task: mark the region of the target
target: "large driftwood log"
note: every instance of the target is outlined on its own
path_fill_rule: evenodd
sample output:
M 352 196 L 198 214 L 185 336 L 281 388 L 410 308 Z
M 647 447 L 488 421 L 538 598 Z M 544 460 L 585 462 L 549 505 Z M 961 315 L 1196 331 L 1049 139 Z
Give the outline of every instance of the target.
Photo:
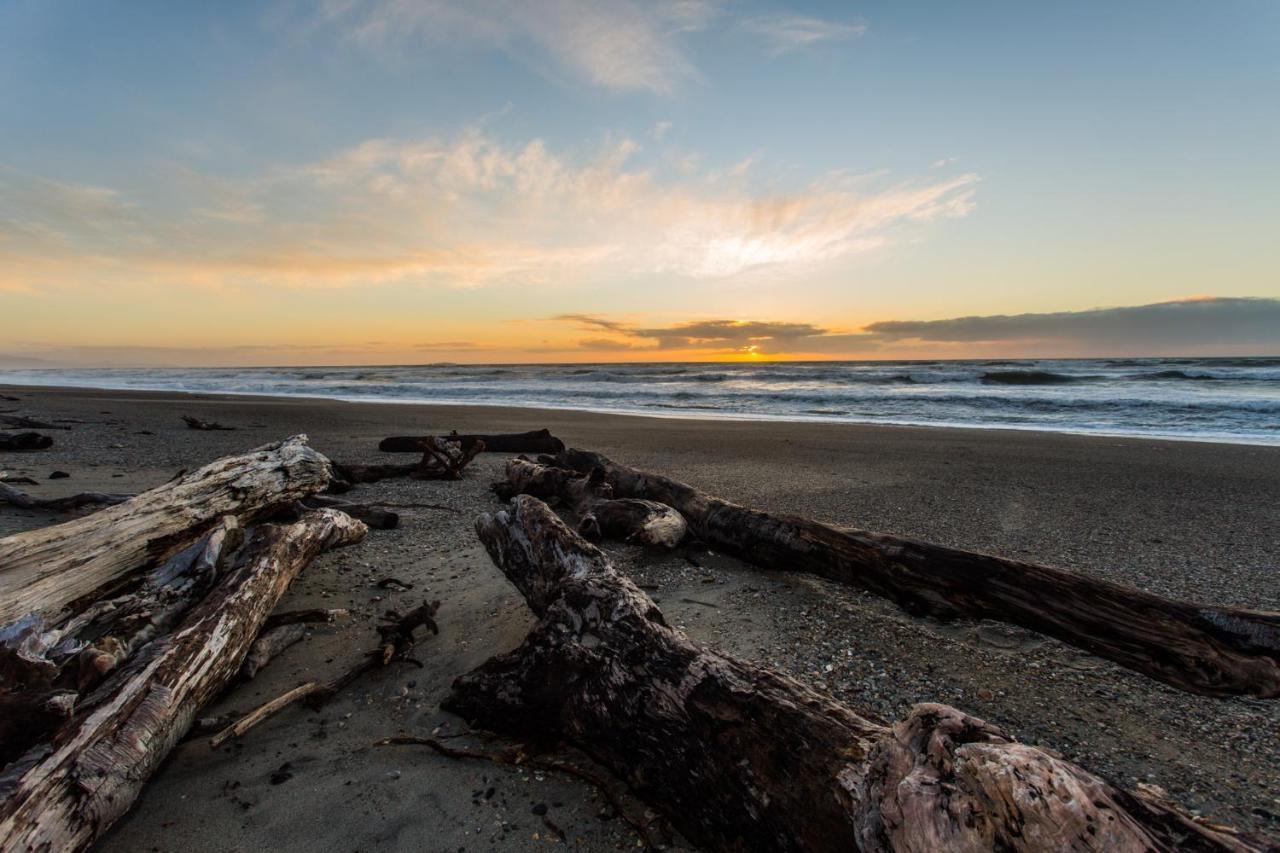
M 136 590 L 101 600 L 56 628 L 46 630 L 40 615 L 33 614 L 0 630 L 0 757 L 0 767 L 43 739 L 73 712 L 77 703 L 143 646 L 171 630 L 214 584 L 243 540 L 243 530 L 235 518 L 228 515 L 204 537 L 148 573 Z
M 521 453 L 557 453 L 565 450 L 564 442 L 551 434 L 549 430 L 544 429 L 512 434 L 459 435 L 456 431 L 444 437 L 453 440 L 458 440 L 467 445 L 478 440 L 484 443 L 484 452 Z M 386 452 L 421 453 L 428 437 L 402 436 L 392 436 L 382 440 L 379 445 L 379 450 Z
M 896 602 L 910 613 L 940 618 L 971 617 L 1005 621 L 1048 635 L 1181 689 L 1210 696 L 1252 695 L 1264 698 L 1280 697 L 1280 613 L 1183 603 L 1079 573 L 905 538 L 836 527 L 800 517 L 767 513 L 733 504 L 666 477 L 617 464 L 596 453 L 572 449 L 556 457 L 556 463 L 577 471 L 602 470 L 615 495 L 650 499 L 676 508 L 687 520 L 693 533 L 707 543 L 762 567 L 809 572 L 834 581 L 860 587 Z
M 235 677 L 264 620 L 296 575 L 324 549 L 360 540 L 367 530 L 363 524 L 333 510 L 320 510 L 303 520 L 288 526 L 264 525 L 254 530 L 242 565 L 228 573 L 174 631 L 146 646 L 87 701 L 87 707 L 61 728 L 52 744 L 34 749 L 6 770 L 0 781 L 0 850 L 79 850 L 86 847 L 129 809 L 147 779 L 191 725 L 202 705 L 220 693 Z
M 325 488 L 331 476 L 329 461 L 306 445 L 306 436 L 296 436 L 285 441 L 221 459 L 124 502 L 78 519 L 0 539 L 0 626 L 33 612 L 43 615 L 49 624 L 55 624 L 60 613 L 71 603 L 127 572 L 143 567 L 201 536 L 224 515 L 235 515 L 243 521 L 277 505 L 295 500 Z
M 0 433 L 0 451 L 25 452 L 47 449 L 53 445 L 52 437 L 34 432 L 20 432 L 16 433 Z
M 59 498 L 39 498 L 14 488 L 0 481 L 0 502 L 25 509 L 44 510 L 54 512 L 68 512 L 85 506 L 96 505 L 114 505 L 128 500 L 131 496 L 127 495 L 90 492 L 80 493 Z
M 517 587 L 541 621 L 520 647 L 457 679 L 446 707 L 490 729 L 529 738 L 564 738 L 622 777 L 640 797 L 659 809 L 693 842 L 714 851 L 881 851 L 1000 850 L 1215 851 L 1263 849 L 1244 836 L 1199 824 L 1171 806 L 1116 787 L 1065 760 L 1012 740 L 994 726 L 944 705 L 917 705 L 903 721 L 888 727 L 788 677 L 705 650 L 668 626 L 653 601 L 613 568 L 602 553 L 568 529 L 546 504 L 522 495 L 507 510 L 479 518 L 476 529 L 494 561 Z
M 579 516 L 578 532 L 590 541 L 598 541 L 605 537 L 642 544 L 673 548 L 681 542 L 687 533 L 688 526 L 682 515 L 668 505 L 639 498 L 614 498 L 612 489 L 598 468 L 587 474 L 535 463 L 523 458 L 508 461 L 505 471 L 506 481 L 494 485 L 494 491 L 505 500 L 516 494 L 529 494 L 544 500 L 555 499 L 570 506 Z
M 463 470 L 485 446 L 481 441 L 464 442 L 451 437 L 425 437 L 417 451 L 424 452 L 420 462 L 411 464 L 383 464 L 333 463 L 338 483 L 370 483 L 390 478 L 405 477 L 416 479 L 461 479 Z M 330 487 L 330 491 L 346 491 Z

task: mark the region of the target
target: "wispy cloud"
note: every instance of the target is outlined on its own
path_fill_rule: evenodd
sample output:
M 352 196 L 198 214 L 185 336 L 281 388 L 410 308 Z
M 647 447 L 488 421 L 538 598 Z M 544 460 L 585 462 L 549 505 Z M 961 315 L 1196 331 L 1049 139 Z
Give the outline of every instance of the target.
M 501 50 L 538 65 L 547 57 L 555 67 L 595 86 L 612 90 L 669 93 L 680 83 L 698 76 L 685 54 L 680 37 L 703 28 L 717 13 L 719 4 L 710 0 L 541 0 L 534 2 L 507 0 L 333 0 L 322 7 L 322 22 L 342 28 L 352 39 L 374 50 L 426 43 L 433 48 L 463 42 Z
M 235 180 L 182 172 L 162 187 L 115 188 L 78 186 L 6 171 L 0 200 L 0 290 L 69 282 L 157 281 L 210 286 L 345 286 L 397 281 L 470 287 L 496 282 L 540 284 L 581 282 L 593 275 L 662 275 L 701 279 L 725 278 L 764 269 L 794 275 L 850 254 L 882 247 L 901 228 L 971 211 L 977 178 L 972 175 L 871 185 L 835 173 L 789 190 L 750 191 L 736 174 L 658 169 L 640 164 L 638 143 L 626 137 L 605 138 L 594 150 L 572 156 L 551 151 L 539 138 L 511 145 L 474 129 L 452 139 L 372 139 L 317 162 Z
M 774 14 L 747 18 L 740 23 L 744 30 L 761 39 L 769 53 L 778 55 L 810 47 L 823 42 L 846 40 L 863 35 L 867 30 L 867 25 L 862 21 L 846 23 L 799 15 Z

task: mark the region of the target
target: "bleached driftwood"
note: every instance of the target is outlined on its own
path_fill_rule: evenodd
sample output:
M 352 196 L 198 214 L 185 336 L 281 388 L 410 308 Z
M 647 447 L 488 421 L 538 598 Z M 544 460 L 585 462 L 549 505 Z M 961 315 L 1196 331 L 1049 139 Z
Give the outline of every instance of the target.
M 616 495 L 653 500 L 677 509 L 701 541 L 761 567 L 808 572 L 841 583 L 856 586 L 892 600 L 911 613 L 945 619 L 963 617 L 999 620 L 1043 633 L 1188 692 L 1217 696 L 1250 695 L 1265 698 L 1280 698 L 1280 613 L 1180 602 L 1087 575 L 901 537 L 842 528 L 804 518 L 744 508 L 664 476 L 631 468 L 588 451 L 570 450 L 555 457 L 556 464 L 580 472 L 600 471 Z
M 83 850 L 131 807 L 144 783 L 190 727 L 200 708 L 232 682 L 263 622 L 296 575 L 324 549 L 357 541 L 367 532 L 363 524 L 334 510 L 321 510 L 291 525 L 262 525 L 254 530 L 240 565 L 219 581 L 204 599 L 188 613 L 176 630 L 147 645 L 82 704 L 82 709 L 60 729 L 53 743 L 33 749 L 6 770 L 0 792 L 0 850 Z
M 224 515 L 233 515 L 245 522 L 268 508 L 293 501 L 325 488 L 331 476 L 329 460 L 307 446 L 306 436 L 296 436 L 285 441 L 221 459 L 135 497 L 82 518 L 0 539 L 0 626 L 34 612 L 53 625 L 67 605 L 125 573 L 143 567 L 201 536 Z
M 496 564 L 520 591 L 540 621 L 520 647 L 457 679 L 445 707 L 484 727 L 524 738 L 562 738 L 614 771 L 694 843 L 712 851 L 1060 851 L 1240 851 L 1264 849 L 1245 836 L 1197 823 L 1173 806 L 1121 789 L 1061 758 L 1012 740 L 994 726 L 942 704 L 917 705 L 904 720 L 890 726 L 870 719 L 787 676 L 708 651 L 667 625 L 655 603 L 610 565 L 605 555 L 572 532 L 547 505 L 530 496 L 518 496 L 509 509 L 479 518 L 476 529 Z

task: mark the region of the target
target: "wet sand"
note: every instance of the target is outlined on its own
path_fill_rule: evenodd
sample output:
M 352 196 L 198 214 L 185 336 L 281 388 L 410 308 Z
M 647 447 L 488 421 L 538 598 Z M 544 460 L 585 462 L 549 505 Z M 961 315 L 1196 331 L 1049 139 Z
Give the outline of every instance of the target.
M 675 477 L 748 505 L 1041 562 L 1204 603 L 1280 611 L 1280 448 L 984 430 L 680 420 L 513 408 L 356 404 L 314 400 L 0 387 L 20 400 L 0 406 L 33 417 L 74 419 L 47 452 L 0 455 L 0 470 L 40 480 L 31 493 L 52 497 L 87 490 L 134 493 L 218 456 L 305 431 L 319 450 L 340 461 L 385 461 L 375 447 L 382 436 L 446 431 L 515 431 L 546 426 L 569 443 Z M 523 602 L 483 553 L 470 527 L 475 515 L 498 505 L 486 487 L 501 474 L 502 456 L 482 455 L 462 482 L 385 481 L 353 494 L 371 502 L 440 504 L 448 509 L 403 508 L 401 529 L 372 532 L 361 545 L 323 555 L 295 584 L 280 607 L 349 607 L 354 618 L 315 630 L 251 682 L 233 690 L 208 711 L 246 710 L 304 680 L 337 673 L 373 643 L 375 617 L 387 607 L 409 608 L 425 597 L 442 599 L 441 635 L 419 646 L 423 665 L 368 677 L 318 711 L 295 707 L 219 751 L 196 739 L 177 749 L 131 813 L 99 847 L 106 850 L 535 850 L 559 841 L 532 808 L 542 805 L 576 850 L 634 848 L 624 822 L 600 817 L 602 802 L 589 787 L 570 779 L 371 744 L 385 735 L 462 730 L 463 723 L 437 708 L 454 677 L 518 643 L 532 623 Z M 1186 695 L 1036 634 L 989 622 L 937 623 L 913 619 L 880 599 L 810 577 L 760 570 L 705 551 L 659 555 L 613 545 L 618 565 L 647 587 L 671 621 L 708 646 L 791 672 L 880 717 L 898 717 L 915 701 L 943 701 L 997 723 L 1022 740 L 1051 747 L 1122 785 L 1149 782 L 1213 819 L 1276 836 L 1280 825 L 1280 703 Z M 50 522 L 51 515 L 0 508 L 0 535 Z M 178 418 L 185 413 L 238 426 L 231 432 L 192 432 Z M 408 592 L 379 589 L 375 582 L 388 574 L 415 584 Z M 49 481 L 54 469 L 72 476 Z

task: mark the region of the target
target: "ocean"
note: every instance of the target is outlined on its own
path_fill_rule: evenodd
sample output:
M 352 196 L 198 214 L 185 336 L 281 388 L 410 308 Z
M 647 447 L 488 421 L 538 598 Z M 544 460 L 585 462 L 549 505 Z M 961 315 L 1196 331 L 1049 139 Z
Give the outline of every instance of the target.
M 356 401 L 412 402 L 525 406 L 710 419 L 754 419 L 1029 429 L 1076 433 L 1196 439 L 1258 444 L 1280 444 L 1280 357 L 1051 360 L 875 361 L 830 362 L 495 365 L 434 364 L 411 366 L 351 367 L 0 369 L 0 382 L 33 385 L 317 397 Z

